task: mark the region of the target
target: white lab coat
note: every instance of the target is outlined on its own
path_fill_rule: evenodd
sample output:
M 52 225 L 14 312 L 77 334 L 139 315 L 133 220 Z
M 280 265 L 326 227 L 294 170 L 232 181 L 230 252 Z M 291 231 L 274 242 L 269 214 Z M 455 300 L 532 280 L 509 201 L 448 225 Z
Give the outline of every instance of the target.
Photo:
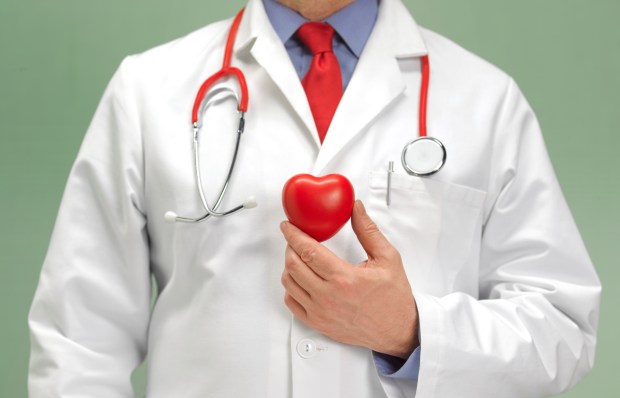
M 247 124 L 232 182 L 222 208 L 229 208 L 254 194 L 258 208 L 197 224 L 167 224 L 162 216 L 169 209 L 190 217 L 202 214 L 192 165 L 190 113 L 195 94 L 202 81 L 219 68 L 230 21 L 215 23 L 183 38 L 125 60 L 107 88 L 70 176 L 30 316 L 32 351 L 29 387 L 31 397 L 131 397 L 130 373 L 149 352 L 148 397 L 358 398 L 397 397 L 534 397 L 556 393 L 575 384 L 593 365 L 600 286 L 555 177 L 534 115 L 514 82 L 499 70 L 440 36 L 417 26 L 399 0 L 382 0 L 376 25 L 321 146 L 305 94 L 283 46 L 272 29 L 260 0 L 250 0 L 236 40 L 233 63 L 245 72 L 250 90 Z M 285 308 L 280 280 L 285 244 L 278 223 L 285 218 L 280 201 L 283 182 L 296 173 L 347 175 L 372 218 L 401 253 L 418 305 L 423 349 L 418 383 L 379 376 L 369 350 L 337 343 L 304 326 Z M 403 145 L 417 135 L 421 54 L 430 54 L 429 133 L 447 145 L 447 165 L 430 178 L 408 176 L 399 162 Z M 225 102 L 209 109 L 204 125 L 203 165 L 206 191 L 213 202 L 229 162 L 236 124 L 235 106 Z M 325 245 L 354 264 L 366 257 L 348 225 Z M 391 207 L 385 206 L 387 161 L 395 161 Z M 152 272 L 161 290 L 153 312 L 149 312 Z M 306 359 L 296 351 L 299 342 L 310 342 L 313 348 Z

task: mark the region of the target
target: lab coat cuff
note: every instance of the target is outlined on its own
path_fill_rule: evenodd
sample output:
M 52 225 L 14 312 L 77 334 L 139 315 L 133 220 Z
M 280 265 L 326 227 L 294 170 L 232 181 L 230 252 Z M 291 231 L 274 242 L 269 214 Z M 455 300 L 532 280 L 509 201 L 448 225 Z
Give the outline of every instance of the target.
M 406 360 L 385 354 L 379 353 L 373 351 L 373 358 L 378 371 L 381 376 L 397 379 L 413 380 L 417 380 L 420 368 L 421 348 L 417 347 L 413 352 Z
M 442 304 L 440 298 L 427 294 L 414 291 L 414 296 L 416 300 L 416 305 L 418 309 L 419 329 L 419 340 L 424 343 L 425 352 L 425 356 L 423 360 L 421 358 L 418 376 L 417 393 L 418 396 L 430 397 L 435 396 L 435 392 L 445 358 L 446 347 L 452 346 L 447 336 L 452 336 L 452 323 L 446 314 L 446 310 Z

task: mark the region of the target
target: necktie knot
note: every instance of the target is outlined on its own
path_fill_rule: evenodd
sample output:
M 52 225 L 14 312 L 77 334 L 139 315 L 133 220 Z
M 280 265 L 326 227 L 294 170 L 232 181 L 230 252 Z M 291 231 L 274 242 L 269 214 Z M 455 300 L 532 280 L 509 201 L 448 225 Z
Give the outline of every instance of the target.
M 306 22 L 300 26 L 296 34 L 300 41 L 315 55 L 326 52 L 332 52 L 332 41 L 334 33 L 334 29 L 329 24 L 322 22 Z

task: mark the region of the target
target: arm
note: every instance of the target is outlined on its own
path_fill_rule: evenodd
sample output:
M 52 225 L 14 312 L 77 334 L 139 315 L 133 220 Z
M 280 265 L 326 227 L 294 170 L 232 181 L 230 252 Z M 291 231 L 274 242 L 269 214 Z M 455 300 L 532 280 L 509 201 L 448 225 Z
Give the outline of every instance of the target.
M 416 293 L 425 355 L 422 359 L 418 388 L 418 397 L 468 397 L 500 395 L 504 397 L 538 397 L 556 394 L 573 386 L 593 367 L 600 292 L 600 284 L 565 201 L 549 160 L 536 118 L 526 101 L 515 85 L 510 81 L 497 123 L 487 206 L 481 246 L 479 273 L 479 298 L 456 292 L 440 298 Z
M 30 314 L 31 346 L 29 393 L 31 397 L 55 396 L 133 397 L 130 374 L 145 356 L 150 297 L 150 272 L 142 180 L 142 148 L 136 109 L 127 75 L 131 64 L 128 58 L 110 82 L 87 133 L 68 181 Z

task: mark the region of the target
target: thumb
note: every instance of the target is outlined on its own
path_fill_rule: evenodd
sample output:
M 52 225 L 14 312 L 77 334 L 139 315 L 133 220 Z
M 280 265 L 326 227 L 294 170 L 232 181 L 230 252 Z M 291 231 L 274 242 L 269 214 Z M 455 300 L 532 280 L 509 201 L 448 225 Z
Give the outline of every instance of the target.
M 390 252 L 394 250 L 393 246 L 389 242 L 382 233 L 374 222 L 367 213 L 364 206 L 360 200 L 356 200 L 354 204 L 351 221 L 353 230 L 362 246 L 370 259 L 373 259 L 388 256 Z

